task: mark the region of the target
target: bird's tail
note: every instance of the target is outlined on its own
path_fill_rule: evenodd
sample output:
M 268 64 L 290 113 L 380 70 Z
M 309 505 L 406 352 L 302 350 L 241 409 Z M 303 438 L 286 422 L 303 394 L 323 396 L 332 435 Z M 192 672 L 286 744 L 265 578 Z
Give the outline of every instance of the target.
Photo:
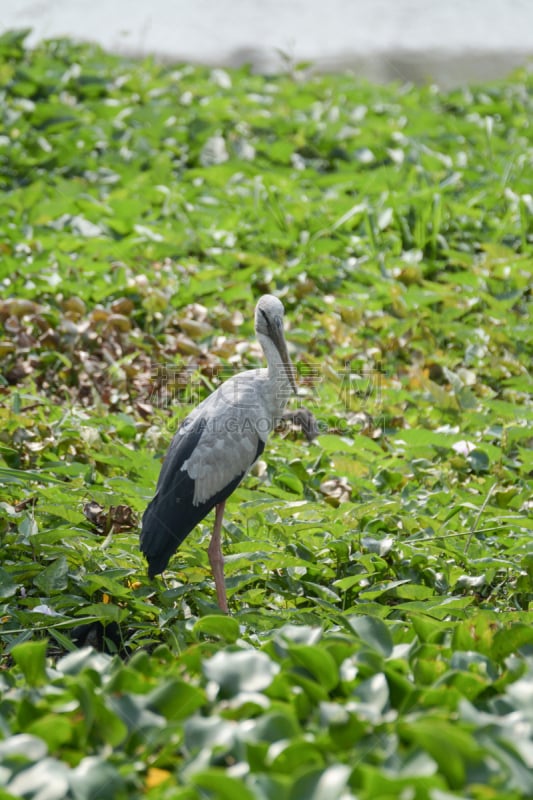
M 140 538 L 140 548 L 148 562 L 148 574 L 150 579 L 164 571 L 170 559 L 189 531 L 182 531 L 176 532 L 176 516 L 175 499 L 172 493 L 162 494 L 158 492 L 148 505 L 142 519 L 142 528 Z M 174 523 L 172 527 L 168 524 L 170 520 Z

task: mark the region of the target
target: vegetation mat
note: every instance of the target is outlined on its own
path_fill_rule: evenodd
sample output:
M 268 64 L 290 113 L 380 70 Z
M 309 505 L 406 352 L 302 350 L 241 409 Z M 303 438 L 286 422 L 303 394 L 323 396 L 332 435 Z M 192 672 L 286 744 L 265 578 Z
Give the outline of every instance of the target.
M 515 800 L 533 796 L 532 450 L 533 76 L 524 70 L 505 82 L 445 92 L 433 86 L 372 86 L 351 75 L 315 76 L 302 64 L 276 76 L 132 61 L 60 39 L 27 50 L 24 31 L 0 37 L 0 440 L 1 796 L 41 800 L 214 799 Z M 150 582 L 138 546 L 139 521 L 157 480 L 162 457 L 179 420 L 227 375 L 262 363 L 253 328 L 253 305 L 263 292 L 277 293 L 286 307 L 286 332 L 299 376 L 300 396 L 291 403 L 315 414 L 320 435 L 310 444 L 293 423 L 273 434 L 260 462 L 226 504 L 224 546 L 231 617 L 218 614 L 206 552 L 212 521 L 209 517 L 185 541 L 162 580 Z

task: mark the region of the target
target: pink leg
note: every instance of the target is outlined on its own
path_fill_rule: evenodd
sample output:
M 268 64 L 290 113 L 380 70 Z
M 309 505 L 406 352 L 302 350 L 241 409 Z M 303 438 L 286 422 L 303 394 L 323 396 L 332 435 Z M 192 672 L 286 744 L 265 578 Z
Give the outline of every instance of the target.
M 216 505 L 215 513 L 215 521 L 211 539 L 208 549 L 208 555 L 215 582 L 218 604 L 220 608 L 224 613 L 228 613 L 228 609 L 225 586 L 224 571 L 224 561 L 221 546 L 221 533 L 225 502 Z

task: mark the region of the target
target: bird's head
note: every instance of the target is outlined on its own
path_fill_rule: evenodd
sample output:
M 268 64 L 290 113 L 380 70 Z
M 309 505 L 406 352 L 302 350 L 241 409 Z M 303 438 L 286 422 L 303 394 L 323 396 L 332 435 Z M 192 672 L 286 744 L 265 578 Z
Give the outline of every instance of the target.
M 294 375 L 294 370 L 288 354 L 283 325 L 284 313 L 283 303 L 273 295 L 265 294 L 258 301 L 255 312 L 255 328 L 257 336 L 262 343 L 263 337 L 271 342 L 275 347 L 294 393 L 297 394 L 297 388 Z M 267 357 L 269 353 L 264 346 Z

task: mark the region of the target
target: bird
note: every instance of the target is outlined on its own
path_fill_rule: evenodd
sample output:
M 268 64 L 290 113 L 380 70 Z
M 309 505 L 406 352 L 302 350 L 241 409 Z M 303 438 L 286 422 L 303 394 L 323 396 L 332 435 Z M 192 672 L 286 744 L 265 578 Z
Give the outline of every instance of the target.
M 171 442 L 162 465 L 154 496 L 144 512 L 140 537 L 140 548 L 148 563 L 148 575 L 150 579 L 165 570 L 171 557 L 187 536 L 210 511 L 215 507 L 215 520 L 207 552 L 214 579 L 218 605 L 224 613 L 228 613 L 221 535 L 225 503 L 263 451 L 270 433 L 279 423 L 291 394 L 298 394 L 294 369 L 289 357 L 284 332 L 284 308 L 282 302 L 272 294 L 264 294 L 259 298 L 255 310 L 255 332 L 268 366 L 241 372 L 226 380 L 182 421 Z

